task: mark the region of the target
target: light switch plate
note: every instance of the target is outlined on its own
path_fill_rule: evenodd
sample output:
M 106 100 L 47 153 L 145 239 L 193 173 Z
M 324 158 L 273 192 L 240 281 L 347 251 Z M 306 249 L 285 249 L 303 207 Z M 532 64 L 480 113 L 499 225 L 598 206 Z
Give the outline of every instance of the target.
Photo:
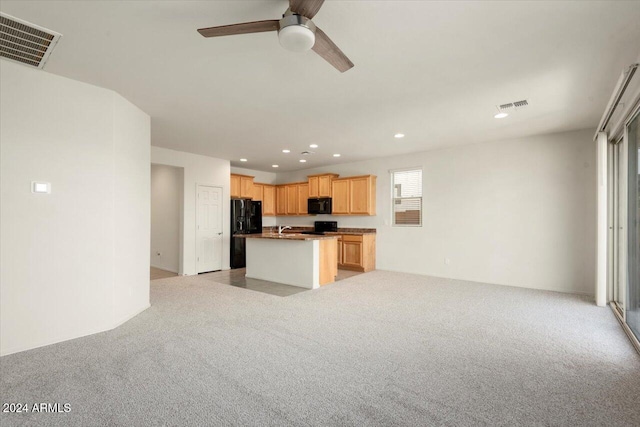
M 32 193 L 42 193 L 47 194 L 51 193 L 51 184 L 46 182 L 34 182 L 36 181 L 32 182 Z

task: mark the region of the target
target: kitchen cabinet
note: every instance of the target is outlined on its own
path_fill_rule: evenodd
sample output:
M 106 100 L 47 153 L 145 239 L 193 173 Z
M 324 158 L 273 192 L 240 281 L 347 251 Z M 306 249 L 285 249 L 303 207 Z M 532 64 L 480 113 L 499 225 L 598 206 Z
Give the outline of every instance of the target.
M 372 175 L 360 176 L 336 179 L 332 180 L 332 196 L 333 202 L 332 213 L 336 215 L 376 215 L 376 176 Z
M 337 215 L 347 215 L 350 213 L 349 208 L 349 179 L 340 179 L 332 181 L 332 214 Z
M 253 182 L 254 178 L 253 176 L 244 175 L 236 174 L 231 174 L 230 190 L 230 194 L 231 198 L 245 198 L 249 199 L 253 198 L 254 194 Z
M 287 186 L 276 186 L 276 215 L 287 215 Z
M 253 184 L 252 199 L 254 201 L 263 201 L 263 198 L 264 184 L 255 183 Z
M 276 186 L 276 215 L 287 215 L 291 216 L 296 215 L 307 215 L 308 183 L 293 183 Z
M 316 175 L 312 175 L 308 176 L 309 194 L 308 198 L 332 197 L 332 186 L 331 184 L 334 179 L 338 178 L 339 175 L 335 174 L 320 174 Z
M 349 179 L 350 185 L 350 214 L 355 215 L 376 215 L 376 177 L 372 175 L 365 175 L 367 176 L 353 177 Z
M 243 198 L 251 198 L 253 195 L 253 181 L 254 177 L 246 176 L 242 176 L 241 175 L 240 180 L 241 186 L 240 184 L 241 196 Z
M 362 235 L 343 235 L 338 240 L 338 264 L 339 268 L 365 272 L 370 271 L 375 269 L 375 234 L 364 234 Z
M 262 184 L 263 189 L 262 194 L 263 197 L 262 202 L 262 216 L 276 216 L 276 187 L 272 185 Z
M 240 198 L 240 176 L 231 174 L 230 179 L 230 197 L 233 198 Z
M 309 184 L 302 183 L 297 185 L 298 191 L 298 206 L 297 215 L 308 215 L 308 203 L 307 203 L 309 196 Z
M 298 184 L 291 184 L 286 186 L 287 192 L 286 190 L 287 196 L 287 215 L 297 215 L 298 211 Z
M 232 175 L 232 198 L 250 198 L 254 201 L 262 201 L 262 216 L 276 216 L 276 191 L 274 185 L 258 183 L 252 182 L 251 189 L 251 195 L 248 197 L 241 197 L 242 192 L 240 190 L 242 184 L 241 176 L 235 175 L 237 176 Z M 248 191 L 246 187 L 244 191 Z

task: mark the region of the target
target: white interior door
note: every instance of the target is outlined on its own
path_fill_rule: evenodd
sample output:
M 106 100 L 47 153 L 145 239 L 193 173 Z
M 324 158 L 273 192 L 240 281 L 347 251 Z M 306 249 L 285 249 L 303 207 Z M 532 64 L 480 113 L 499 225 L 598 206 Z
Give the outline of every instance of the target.
M 222 270 L 222 236 L 223 232 L 222 221 L 222 189 L 217 187 L 198 185 L 197 189 L 196 240 L 197 273 Z

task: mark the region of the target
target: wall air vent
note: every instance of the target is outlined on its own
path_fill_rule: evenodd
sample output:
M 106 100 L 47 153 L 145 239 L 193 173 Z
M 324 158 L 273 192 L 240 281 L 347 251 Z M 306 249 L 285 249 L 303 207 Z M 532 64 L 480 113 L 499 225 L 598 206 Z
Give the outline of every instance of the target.
M 42 69 L 46 63 L 53 49 L 56 45 L 61 36 L 61 34 L 49 30 L 0 12 L 0 57 L 38 68 Z
M 517 101 L 499 105 L 497 106 L 498 110 L 502 111 L 504 110 L 508 110 L 512 108 L 516 110 L 520 109 L 529 105 L 529 104 L 528 100 L 524 99 L 526 100 Z

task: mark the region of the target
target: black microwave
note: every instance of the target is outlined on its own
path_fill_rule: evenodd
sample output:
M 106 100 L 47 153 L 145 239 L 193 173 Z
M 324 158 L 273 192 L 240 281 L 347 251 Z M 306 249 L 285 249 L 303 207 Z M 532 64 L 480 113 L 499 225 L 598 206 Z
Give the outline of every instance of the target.
M 308 214 L 332 214 L 332 198 L 308 198 Z

